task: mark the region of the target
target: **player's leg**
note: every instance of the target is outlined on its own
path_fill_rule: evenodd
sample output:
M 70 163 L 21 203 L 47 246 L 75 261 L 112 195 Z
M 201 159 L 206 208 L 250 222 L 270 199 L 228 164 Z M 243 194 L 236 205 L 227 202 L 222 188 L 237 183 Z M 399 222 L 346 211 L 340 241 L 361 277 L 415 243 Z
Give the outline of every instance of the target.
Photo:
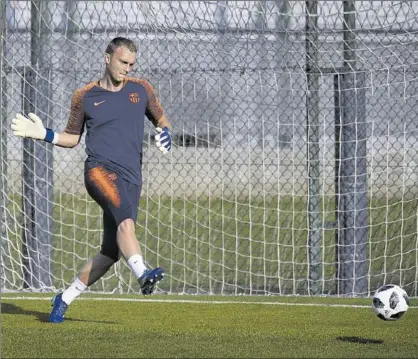
M 93 283 L 106 273 L 108 270 L 115 262 L 111 259 L 99 253 L 82 267 L 78 275 L 67 289 L 55 296 L 52 301 L 53 307 L 48 320 L 53 323 L 59 323 L 63 321 L 66 312 L 70 304 L 87 289 L 87 287 Z
M 120 221 L 117 232 L 117 241 L 119 249 L 126 261 L 132 272 L 138 279 L 141 289 L 142 294 L 147 295 L 154 293 L 156 283 L 164 278 L 164 270 L 159 267 L 152 269 L 147 269 L 144 263 L 141 249 L 135 233 L 135 224 L 138 213 L 138 204 L 141 192 L 141 186 L 140 186 L 125 182 L 127 201 L 130 201 L 127 211 L 119 216 L 116 213 L 117 221 Z
M 92 285 L 104 275 L 112 266 L 112 265 L 118 261 L 120 257 L 117 246 L 115 242 L 117 228 L 116 224 L 110 216 L 105 211 L 103 214 L 103 238 L 101 251 L 92 258 L 82 267 L 74 281 L 67 290 L 63 292 L 63 300 L 69 305 L 75 299 L 88 287 Z
M 118 260 L 120 256 L 116 241 L 116 237 L 117 225 L 108 209 L 108 202 L 115 202 L 115 195 L 117 198 L 117 191 L 108 177 L 108 173 L 103 166 L 100 166 L 86 162 L 85 175 L 85 184 L 87 191 L 90 195 L 102 208 L 104 212 L 103 217 L 103 242 L 101 252 L 84 265 L 71 285 L 63 292 L 55 296 L 52 301 L 53 307 L 49 317 L 49 321 L 55 323 L 63 322 L 65 313 L 72 301 L 80 295 L 87 287 L 95 282 L 108 271 L 111 266 Z
M 60 323 L 64 320 L 64 316 L 70 304 L 85 290 L 103 276 L 120 257 L 118 248 L 116 242 L 116 236 L 117 226 L 113 219 L 105 213 L 103 215 L 103 242 L 101 252 L 91 259 L 82 267 L 77 276 L 68 288 L 53 298 L 53 308 L 49 317 L 49 321 L 55 323 Z
M 141 251 L 135 233 L 135 223 L 138 211 L 138 206 L 141 190 L 141 186 L 130 183 L 125 180 L 104 166 L 100 165 L 95 167 L 88 169 L 86 176 L 86 187 L 91 197 L 103 208 L 104 212 L 109 214 L 113 219 L 117 227 L 116 241 L 111 243 L 107 243 L 105 247 L 119 248 L 119 251 L 126 261 L 132 272 L 138 278 L 143 278 L 139 282 L 143 294 L 151 294 L 155 288 L 155 283 L 163 278 L 164 272 L 161 267 L 153 270 L 147 270 L 143 260 Z
M 142 258 L 142 252 L 135 234 L 135 221 L 131 218 L 126 218 L 121 222 L 117 228 L 117 234 L 116 238 L 117 244 L 122 256 L 128 261 L 132 256 L 137 255 L 141 255 L 140 265 L 141 263 L 141 268 L 138 268 L 141 273 L 135 273 L 140 275 L 146 268 Z
M 134 275 L 138 278 L 142 275 L 147 268 L 144 263 L 141 249 L 135 233 L 135 226 L 138 210 L 137 208 L 140 196 L 141 187 L 125 181 L 123 185 L 126 190 L 126 202 L 128 203 L 125 210 L 115 214 L 117 218 L 116 221 L 120 223 L 117 227 L 117 234 L 116 238 L 118 247 L 122 255 L 126 260 Z

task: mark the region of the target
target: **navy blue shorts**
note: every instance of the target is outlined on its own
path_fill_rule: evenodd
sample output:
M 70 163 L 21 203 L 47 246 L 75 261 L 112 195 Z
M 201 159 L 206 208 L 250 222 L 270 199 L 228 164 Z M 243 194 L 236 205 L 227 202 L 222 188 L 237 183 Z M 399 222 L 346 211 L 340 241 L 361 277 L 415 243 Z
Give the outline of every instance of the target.
M 101 248 L 101 253 L 117 261 L 120 257 L 119 249 L 117 244 L 116 237 L 117 229 L 120 223 L 126 219 L 131 219 L 136 222 L 138 211 L 138 207 L 141 191 L 141 185 L 132 184 L 124 179 L 105 165 L 96 162 L 86 161 L 84 175 L 86 189 L 89 194 L 100 206 L 103 210 L 103 240 Z

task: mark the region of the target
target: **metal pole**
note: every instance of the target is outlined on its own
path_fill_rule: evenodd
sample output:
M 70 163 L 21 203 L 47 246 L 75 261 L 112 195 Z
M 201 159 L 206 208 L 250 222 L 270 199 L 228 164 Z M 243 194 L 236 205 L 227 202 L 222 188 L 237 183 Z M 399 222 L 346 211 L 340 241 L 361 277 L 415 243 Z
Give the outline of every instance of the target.
M 53 273 L 52 269 L 53 263 L 53 164 L 52 145 L 48 143 L 25 138 L 23 142 L 23 150 L 22 187 L 23 193 L 22 202 L 24 213 L 24 225 L 22 236 L 22 258 L 25 288 L 42 289 L 53 286 Z M 50 128 L 49 117 L 49 102 L 51 95 L 51 85 L 48 80 L 49 76 L 48 62 L 45 57 L 49 55 L 48 46 L 48 23 L 49 14 L 47 1 L 36 0 L 31 2 L 31 66 L 24 69 L 24 74 L 22 78 L 22 109 L 26 115 L 30 112 L 36 113 L 43 119 L 46 126 Z
M 306 1 L 306 56 L 307 90 L 306 98 L 307 140 L 308 192 L 308 223 L 309 229 L 308 233 L 309 287 L 309 294 L 320 294 L 321 290 L 321 201 L 321 192 L 319 163 L 320 159 L 319 152 L 319 142 L 320 138 L 319 129 L 320 125 L 319 120 L 319 77 L 318 64 L 319 54 L 318 50 L 319 46 L 317 22 L 318 16 L 318 3 L 315 1 Z
M 1 135 L 0 142 L 0 237 L 0 242 L 2 250 L 0 257 L 0 263 L 1 279 L 0 288 L 4 289 L 5 284 L 4 279 L 4 253 L 4 244 L 7 238 L 6 222 L 7 218 L 6 215 L 8 186 L 7 179 L 8 165 L 7 156 L 7 146 L 8 142 L 7 135 L 7 100 L 6 91 L 7 87 L 6 82 L 6 75 L 4 67 L 5 47 L 4 49 L 7 26 L 6 11 L 6 2 L 2 1 L 0 4 L 0 86 L 1 90 L 0 103 L 0 112 L 1 116 L 0 123 L 0 131 Z
M 355 1 L 343 1 L 344 15 L 344 69 L 341 78 L 341 84 L 338 105 L 341 117 L 336 119 L 339 127 L 336 146 L 338 146 L 338 164 L 336 180 L 337 198 L 337 223 L 339 224 L 337 232 L 337 289 L 339 294 L 361 295 L 367 293 L 367 249 L 368 227 L 367 194 L 367 131 L 365 111 L 365 74 L 356 70 L 356 45 L 355 24 L 356 18 Z

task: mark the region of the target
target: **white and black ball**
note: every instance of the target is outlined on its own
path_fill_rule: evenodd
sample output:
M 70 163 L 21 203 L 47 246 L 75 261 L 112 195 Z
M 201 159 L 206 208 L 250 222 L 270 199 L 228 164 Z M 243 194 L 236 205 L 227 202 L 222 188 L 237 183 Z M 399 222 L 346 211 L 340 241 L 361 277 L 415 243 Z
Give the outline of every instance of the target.
M 409 307 L 409 299 L 407 293 L 402 288 L 397 285 L 391 284 L 387 284 L 377 289 L 373 297 L 372 306 L 375 312 L 380 319 L 388 321 L 394 321 L 399 319 L 405 314 Z

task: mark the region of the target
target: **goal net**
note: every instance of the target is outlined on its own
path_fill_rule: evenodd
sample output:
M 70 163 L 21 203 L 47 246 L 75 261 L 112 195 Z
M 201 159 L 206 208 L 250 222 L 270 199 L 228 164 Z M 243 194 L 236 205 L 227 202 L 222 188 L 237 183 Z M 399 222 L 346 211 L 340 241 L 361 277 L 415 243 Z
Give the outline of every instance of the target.
M 73 90 L 101 77 L 104 70 L 104 53 L 107 43 L 116 36 L 130 37 L 139 47 L 133 76 L 147 78 L 154 87 L 173 126 L 174 149 L 165 157 L 154 147 L 152 125 L 147 121 L 143 160 L 143 186 L 136 231 L 147 265 L 165 267 L 166 277 L 159 285 L 158 292 L 196 294 L 327 295 L 370 295 L 379 285 L 390 283 L 401 285 L 411 296 L 418 296 L 418 257 L 417 208 L 418 192 L 417 141 L 418 45 L 417 28 L 418 3 L 398 1 L 313 2 L 279 1 L 9 1 L 1 2 L 1 153 L 1 291 L 50 291 L 68 287 L 83 264 L 101 249 L 102 211 L 88 195 L 83 183 L 84 137 L 74 150 L 14 137 L 9 126 L 15 113 L 37 112 L 47 126 L 61 132 L 67 123 Z M 88 290 L 96 292 L 137 293 L 140 288 L 122 260 Z

